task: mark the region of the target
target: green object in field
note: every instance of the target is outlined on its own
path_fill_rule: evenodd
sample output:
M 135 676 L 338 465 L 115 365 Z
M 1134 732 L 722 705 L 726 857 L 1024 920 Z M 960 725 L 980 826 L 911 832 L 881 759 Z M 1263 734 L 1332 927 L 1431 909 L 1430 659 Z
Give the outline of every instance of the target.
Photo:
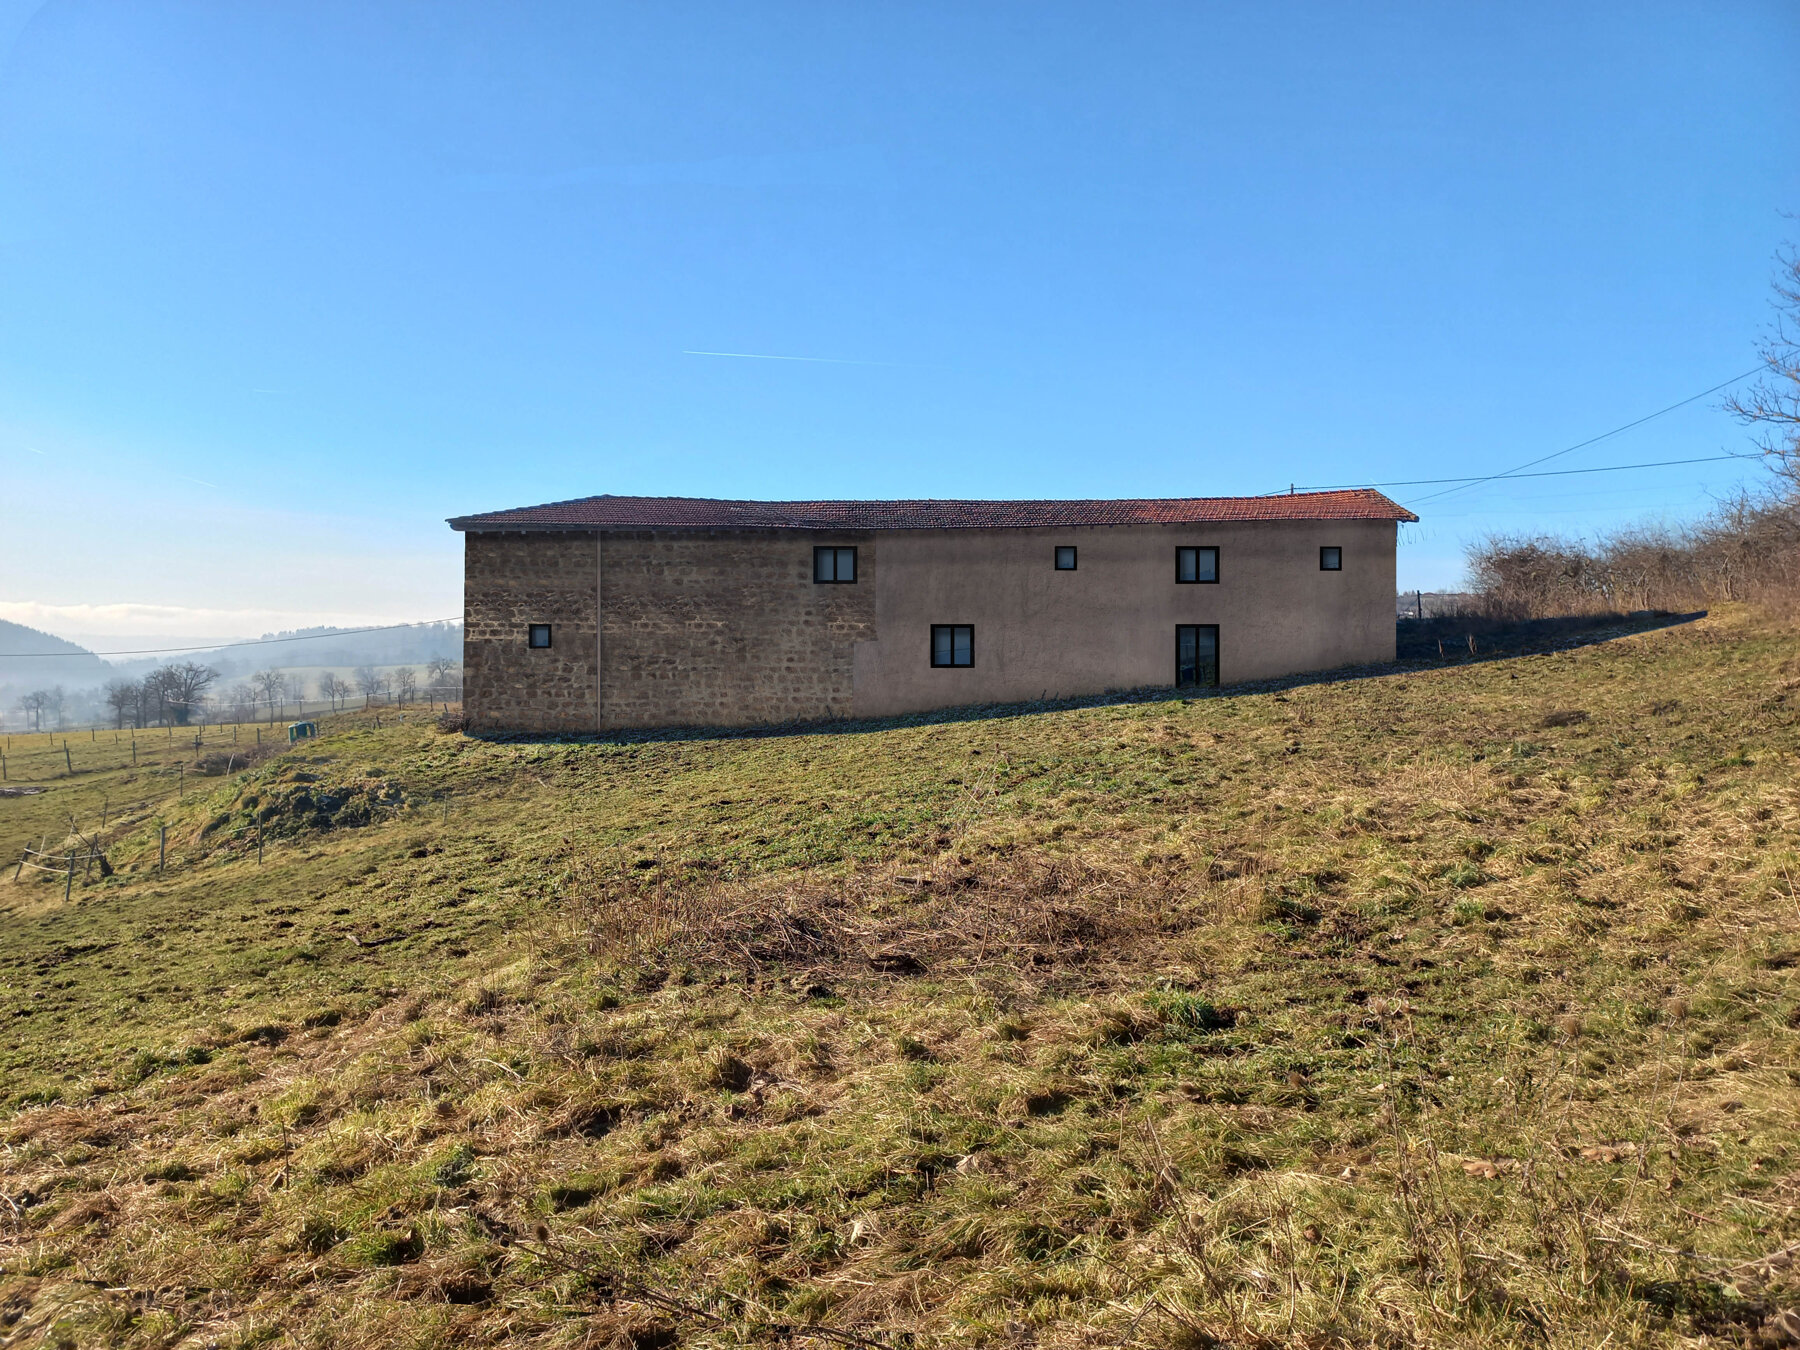
M 301 721 L 289 725 L 287 731 L 290 744 L 301 739 L 316 737 L 318 733 L 316 723 L 309 721 Z

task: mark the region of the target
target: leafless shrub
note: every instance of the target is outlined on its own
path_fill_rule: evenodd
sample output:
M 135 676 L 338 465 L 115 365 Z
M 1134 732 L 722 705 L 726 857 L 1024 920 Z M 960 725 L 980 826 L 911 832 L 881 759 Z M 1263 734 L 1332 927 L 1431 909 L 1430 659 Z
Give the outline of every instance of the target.
M 285 749 L 285 745 L 272 738 L 260 743 L 248 742 L 240 746 L 234 745 L 205 753 L 196 760 L 195 771 L 202 776 L 221 776 L 243 771 Z
M 1784 613 L 1791 609 L 1800 586 L 1800 496 L 1743 493 L 1695 525 L 1678 530 L 1634 526 L 1592 543 L 1556 537 L 1494 536 L 1475 544 L 1467 555 L 1478 612 L 1493 619 L 1516 620 L 1649 610 L 1682 611 L 1728 601 L 1750 601 Z

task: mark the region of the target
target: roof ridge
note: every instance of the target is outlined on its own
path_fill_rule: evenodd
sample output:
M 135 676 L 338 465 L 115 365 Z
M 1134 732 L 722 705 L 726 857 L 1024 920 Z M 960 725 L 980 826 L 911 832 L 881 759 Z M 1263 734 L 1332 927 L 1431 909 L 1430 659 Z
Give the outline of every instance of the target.
M 1372 487 L 1245 496 L 1134 498 L 992 498 L 812 499 L 771 500 L 605 494 L 452 518 L 449 525 L 459 531 L 620 528 L 734 528 L 838 530 L 1027 528 L 1146 524 L 1196 524 L 1254 521 L 1353 519 L 1415 521 L 1417 516 Z

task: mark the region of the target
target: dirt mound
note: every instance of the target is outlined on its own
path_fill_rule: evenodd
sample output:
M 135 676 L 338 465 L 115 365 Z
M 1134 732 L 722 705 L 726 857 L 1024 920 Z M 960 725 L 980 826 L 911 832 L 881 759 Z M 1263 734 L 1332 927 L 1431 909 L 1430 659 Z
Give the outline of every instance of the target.
M 406 798 L 401 786 L 384 777 L 370 776 L 329 780 L 303 770 L 287 770 L 269 778 L 261 777 L 244 785 L 230 809 L 209 823 L 203 835 L 234 827 L 260 826 L 267 835 L 277 838 L 367 825 L 392 816 L 404 806 Z

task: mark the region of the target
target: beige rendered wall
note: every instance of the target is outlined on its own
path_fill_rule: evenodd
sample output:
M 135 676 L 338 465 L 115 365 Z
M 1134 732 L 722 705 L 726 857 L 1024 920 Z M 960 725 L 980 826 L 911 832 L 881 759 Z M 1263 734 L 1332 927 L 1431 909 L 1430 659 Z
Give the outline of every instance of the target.
M 884 533 L 875 614 L 877 640 L 856 649 L 854 715 L 884 716 L 948 706 L 1099 693 L 1173 683 L 1176 624 L 1218 624 L 1222 683 L 1231 683 L 1394 658 L 1395 528 L 1392 522 L 1268 522 L 1196 527 L 1148 526 L 979 531 L 900 531 Z M 931 668 L 928 631 L 933 623 L 968 623 L 976 628 L 973 668 Z M 1220 548 L 1219 584 L 1177 584 L 1174 550 L 1186 544 Z M 1078 547 L 1076 571 L 1054 571 L 1052 550 L 1061 543 Z M 1320 572 L 1318 549 L 1325 544 L 1343 548 L 1343 571 Z

